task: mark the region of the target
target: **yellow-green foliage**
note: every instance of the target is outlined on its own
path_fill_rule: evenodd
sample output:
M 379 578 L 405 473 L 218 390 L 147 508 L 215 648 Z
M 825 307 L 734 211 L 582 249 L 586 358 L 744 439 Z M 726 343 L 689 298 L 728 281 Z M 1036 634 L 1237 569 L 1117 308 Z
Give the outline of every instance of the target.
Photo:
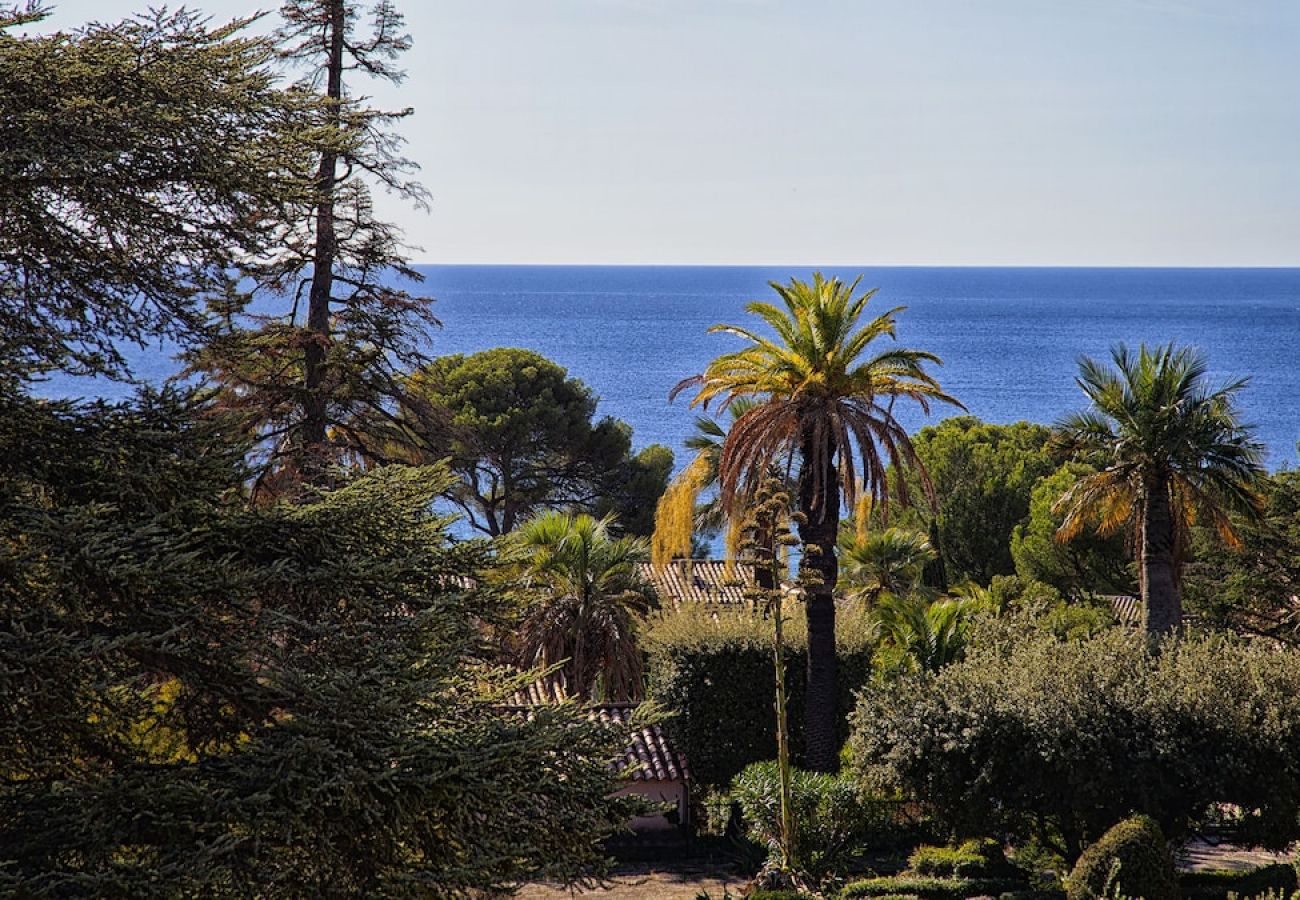
M 919 875 L 962 878 L 995 876 L 1005 874 L 1009 867 L 1000 844 L 993 839 L 972 839 L 954 847 L 922 846 L 917 848 L 909 858 L 909 869 Z
M 692 540 L 694 533 L 694 518 L 696 501 L 709 476 L 709 462 L 705 455 L 700 455 L 671 482 L 660 498 L 655 512 L 655 525 L 652 543 L 652 563 L 660 569 L 675 558 L 690 556 Z

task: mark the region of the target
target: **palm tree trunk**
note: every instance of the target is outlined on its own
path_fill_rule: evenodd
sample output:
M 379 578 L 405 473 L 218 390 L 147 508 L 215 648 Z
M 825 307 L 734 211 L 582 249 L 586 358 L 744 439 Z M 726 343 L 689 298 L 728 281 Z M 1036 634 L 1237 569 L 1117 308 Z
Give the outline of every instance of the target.
M 1174 526 L 1167 483 L 1161 480 L 1149 486 L 1144 503 L 1141 540 L 1141 590 L 1143 602 L 1143 624 L 1149 636 L 1161 637 L 1174 632 L 1180 627 L 1182 615 L 1180 588 L 1176 577 L 1174 555 Z
M 828 435 L 821 438 L 823 446 L 816 446 L 818 437 L 810 427 L 801 439 L 801 464 L 799 476 L 799 503 L 804 519 L 799 525 L 799 536 L 804 546 L 800 572 L 813 573 L 818 577 L 806 589 L 806 607 L 808 642 L 804 737 L 805 741 L 805 767 L 813 771 L 834 772 L 838 766 L 837 717 L 837 687 L 834 591 L 838 575 L 835 548 L 839 521 L 839 482 L 834 460 L 834 447 Z

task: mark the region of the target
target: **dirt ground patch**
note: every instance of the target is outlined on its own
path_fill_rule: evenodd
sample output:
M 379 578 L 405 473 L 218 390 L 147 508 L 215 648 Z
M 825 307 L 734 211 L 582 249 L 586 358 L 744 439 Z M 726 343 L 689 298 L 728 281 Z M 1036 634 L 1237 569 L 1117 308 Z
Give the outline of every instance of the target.
M 639 900 L 645 898 L 668 900 L 694 900 L 702 892 L 707 891 L 713 900 L 721 900 L 728 889 L 734 897 L 746 883 L 746 879 L 736 875 L 728 865 L 701 863 L 637 863 L 620 865 L 606 887 L 571 893 L 563 887 L 545 884 L 532 884 L 524 886 L 517 896 L 526 900 L 557 900 L 574 896 L 615 900 Z

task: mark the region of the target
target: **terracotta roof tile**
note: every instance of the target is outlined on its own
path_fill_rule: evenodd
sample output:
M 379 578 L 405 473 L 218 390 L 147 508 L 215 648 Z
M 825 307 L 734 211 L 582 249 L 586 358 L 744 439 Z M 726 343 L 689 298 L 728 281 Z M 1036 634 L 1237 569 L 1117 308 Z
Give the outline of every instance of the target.
M 704 559 L 678 559 L 670 562 L 660 570 L 649 564 L 642 564 L 641 573 L 653 586 L 663 607 L 679 605 L 684 602 L 696 602 L 731 605 L 748 603 L 745 592 L 752 582 L 751 566 L 742 563 L 736 564 L 733 573 L 727 574 L 725 561 Z
M 668 781 L 689 780 L 689 771 L 684 755 L 677 751 L 658 724 L 651 724 L 633 730 L 622 763 L 623 767 L 631 770 L 631 779 L 639 781 Z M 600 704 L 592 707 L 591 714 L 601 721 L 629 725 L 635 708 L 633 704 Z
M 618 764 L 618 768 L 629 770 L 629 779 L 636 781 L 668 781 L 689 780 L 689 769 L 684 755 L 675 748 L 659 724 L 648 724 L 630 731 L 628 744 Z M 510 707 L 525 712 L 532 707 L 570 701 L 561 683 L 536 681 L 515 693 Z M 599 721 L 627 726 L 631 724 L 636 705 L 631 703 L 610 703 L 606 704 L 593 704 L 588 707 L 590 717 Z

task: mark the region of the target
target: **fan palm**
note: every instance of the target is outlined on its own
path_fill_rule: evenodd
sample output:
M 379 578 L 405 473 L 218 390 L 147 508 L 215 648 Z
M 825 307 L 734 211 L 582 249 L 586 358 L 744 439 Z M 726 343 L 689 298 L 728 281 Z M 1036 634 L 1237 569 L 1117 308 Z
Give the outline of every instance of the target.
M 1141 346 L 1136 354 L 1120 343 L 1111 353 L 1114 369 L 1087 358 L 1081 359 L 1078 383 L 1091 402 L 1091 408 L 1066 418 L 1058 426 L 1054 442 L 1074 459 L 1091 465 L 1096 471 L 1079 479 L 1061 498 L 1056 508 L 1066 512 L 1057 539 L 1067 541 L 1092 522 L 1105 535 L 1128 525 L 1138 551 L 1144 626 L 1149 634 L 1162 635 L 1177 630 L 1181 622 L 1181 565 L 1191 526 L 1200 520 L 1215 527 L 1230 547 L 1239 544 L 1229 513 L 1257 515 L 1258 502 L 1253 485 L 1261 470 L 1262 449 L 1239 420 L 1233 397 L 1247 383 L 1243 379 L 1213 389 L 1208 383 L 1206 359 L 1192 348 Z
M 537 598 L 529 608 L 519 635 L 521 662 L 526 666 L 560 667 L 557 674 L 571 694 L 588 699 L 638 699 L 642 691 L 642 655 L 636 638 L 640 620 L 656 602 L 652 587 L 639 575 L 639 566 L 649 558 L 646 540 L 610 535 L 611 517 L 597 518 L 548 510 L 523 523 L 508 540 L 520 555 L 524 587 Z
M 843 579 L 850 587 L 849 595 L 873 603 L 883 594 L 910 595 L 920 587 L 925 568 L 938 557 L 925 534 L 898 528 L 888 528 L 882 531 L 869 532 L 863 540 L 841 540 Z
M 954 403 L 924 367 L 940 360 L 926 351 L 892 347 L 871 355 L 876 340 L 895 337 L 897 307 L 863 324 L 862 315 L 875 290 L 858 294 L 859 280 L 848 283 L 816 273 L 811 283 L 794 279 L 788 284 L 771 283 L 782 303 L 750 302 L 745 308 L 775 332 L 774 340 L 737 325 L 715 325 L 710 331 L 731 334 L 746 343 L 742 349 L 717 357 L 703 373 L 678 383 L 672 394 L 697 387 L 692 406 L 708 407 L 715 400 L 722 409 L 749 397 L 758 402 L 729 429 L 718 463 L 718 483 L 724 507 L 732 511 L 775 464 L 788 471 L 796 453 L 800 462 L 798 473 L 799 536 L 804 545 L 800 571 L 808 585 L 806 609 L 809 643 L 805 714 L 806 764 L 815 770 L 832 771 L 837 764 L 834 590 L 838 574 L 835 549 L 841 491 L 851 506 L 860 487 L 887 511 L 889 465 L 920 465 L 907 433 L 892 411 L 898 398 L 916 402 L 926 413 L 934 401 Z M 904 488 L 899 501 L 908 502 L 904 481 Z
M 874 613 L 881 627 L 883 643 L 880 659 L 883 671 L 922 671 L 935 673 L 964 655 L 971 617 L 982 606 L 979 600 L 961 597 L 951 597 L 928 602 L 920 595 L 902 596 L 889 594 L 884 596 Z

